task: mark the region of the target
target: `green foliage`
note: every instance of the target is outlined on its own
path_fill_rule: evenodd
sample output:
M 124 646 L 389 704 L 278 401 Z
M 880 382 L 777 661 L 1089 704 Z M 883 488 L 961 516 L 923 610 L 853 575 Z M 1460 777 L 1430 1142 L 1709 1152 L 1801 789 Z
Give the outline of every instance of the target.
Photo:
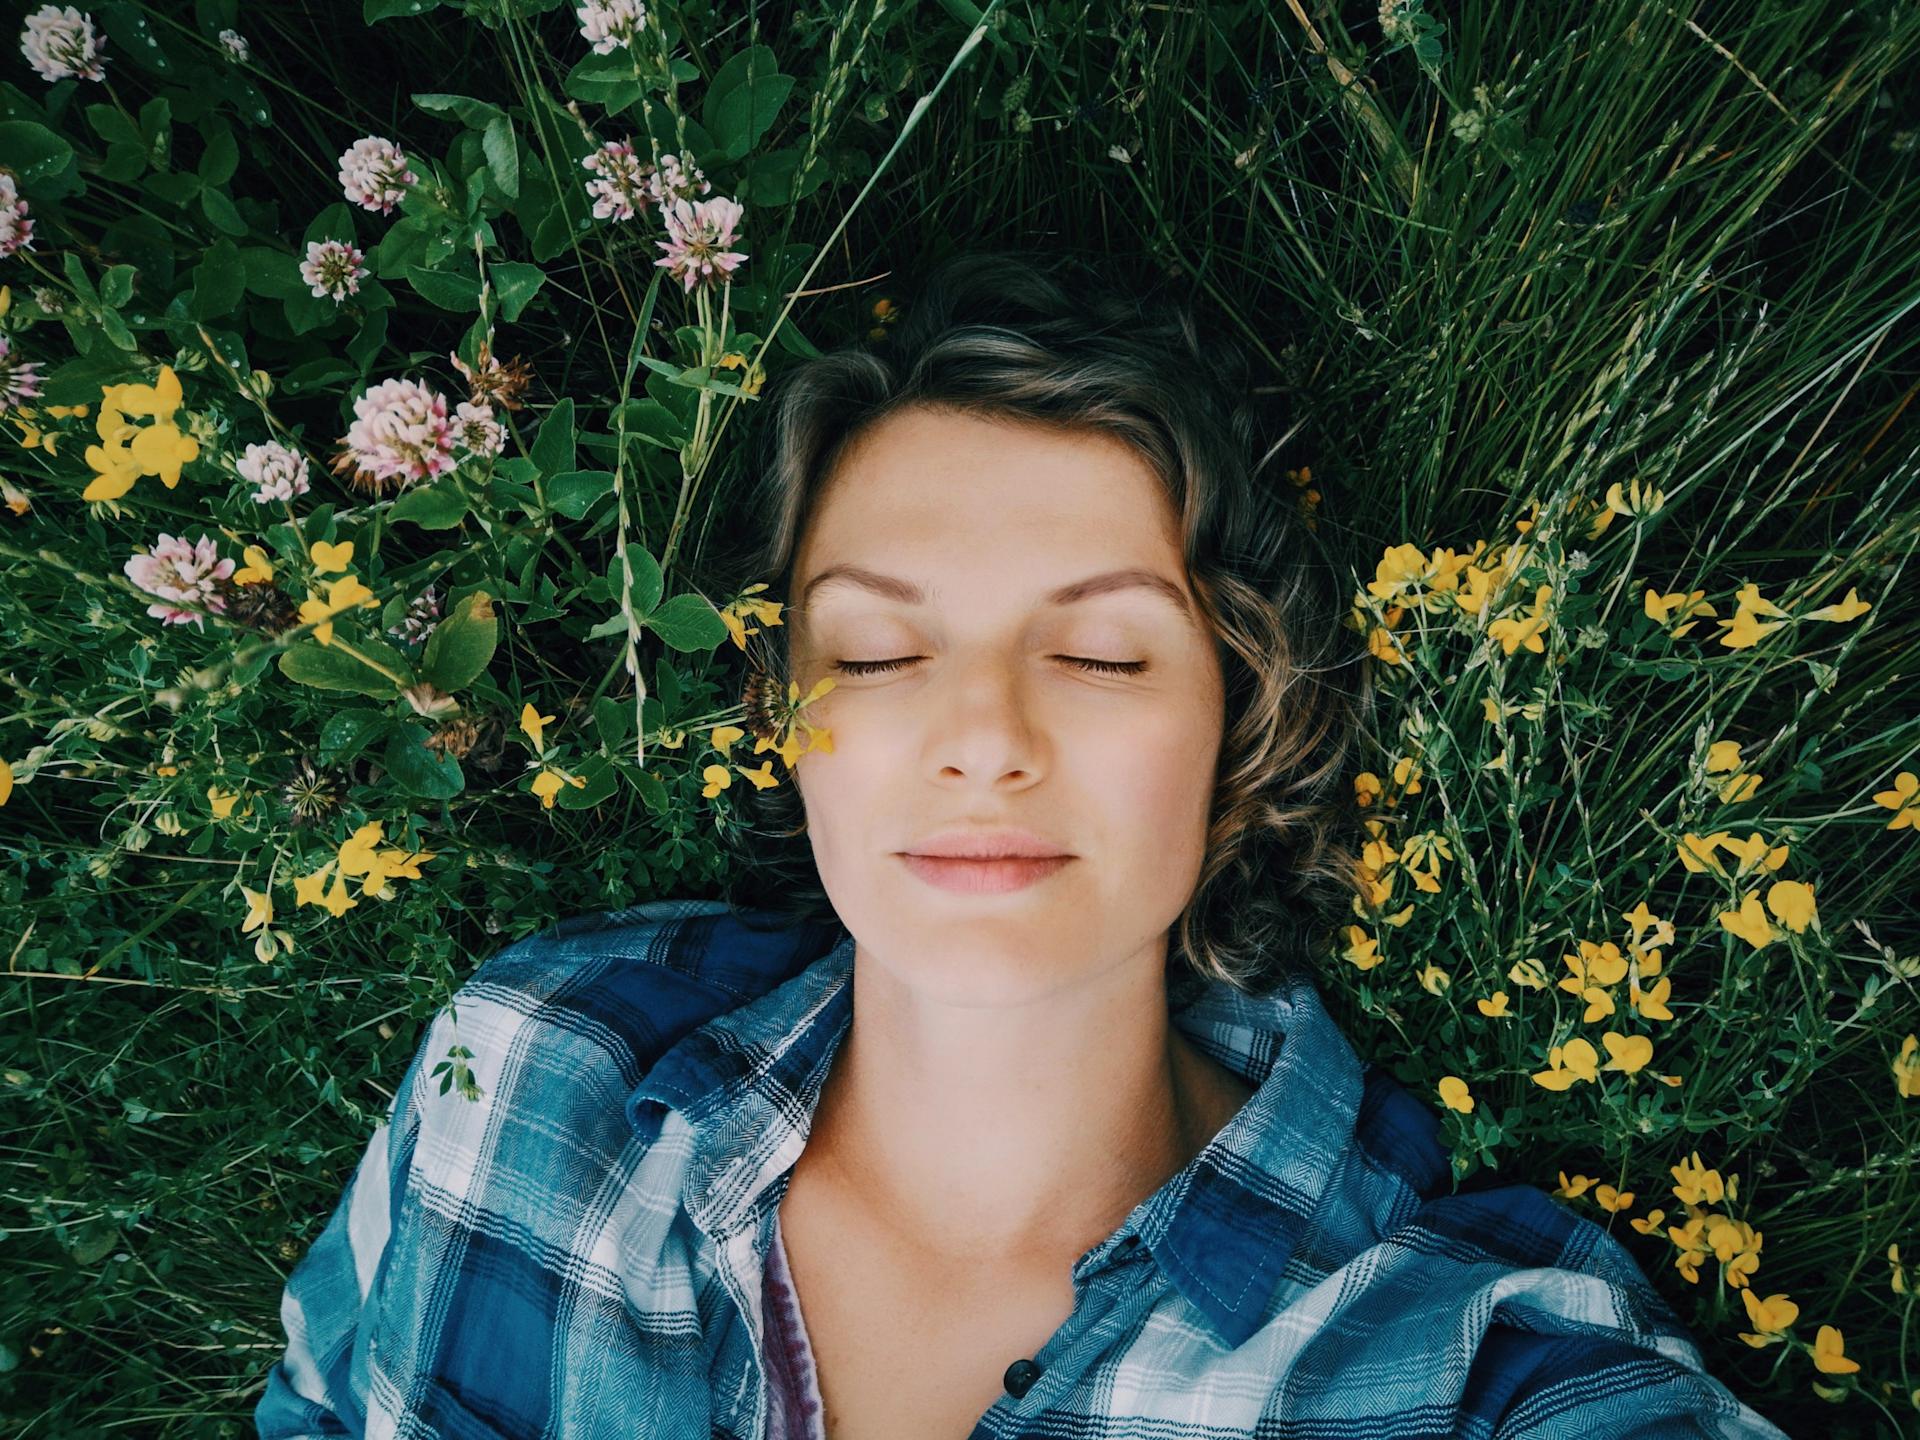
M 1241 339 L 1294 424 L 1273 500 L 1352 540 L 1355 619 L 1381 656 L 1382 722 L 1359 774 L 1383 848 L 1321 978 L 1344 1030 L 1441 1115 L 1455 1168 L 1541 1185 L 1613 1231 L 1699 1337 L 1711 1371 L 1796 1436 L 1915 1434 L 1914 1295 L 1887 1255 L 1920 1256 L 1919 1096 L 1902 1088 L 1901 1042 L 1920 1028 L 1913 840 L 1898 798 L 1920 743 L 1903 667 L 1915 641 L 1898 598 L 1920 529 L 1911 403 L 1920 331 L 1920 183 L 1911 84 L 1920 16 L 1902 4 L 1753 6 L 1698 18 L 1622 0 L 1584 6 L 978 6 L 650 10 L 640 34 L 596 54 L 561 0 L 364 0 L 361 9 L 98 5 L 106 80 L 46 80 L 19 62 L 0 85 L 0 155 L 33 219 L 33 244 L 0 258 L 0 332 L 43 383 L 0 413 L 0 632 L 6 635 L 0 907 L 14 985 L 0 1086 L 11 1121 L 0 1309 L 0 1408 L 19 1435 L 243 1435 L 279 1336 L 279 1287 L 327 1218 L 430 1017 L 482 958 L 563 916 L 716 889 L 737 851 L 742 765 L 711 738 L 745 719 L 730 627 L 757 614 L 702 558 L 742 517 L 763 382 L 780 366 L 889 327 L 895 276 L 956 245 L 1067 246 L 1135 280 L 1178 276 L 1216 330 Z M 624 140 L 644 166 L 673 154 L 745 209 L 738 270 L 684 287 L 654 202 L 591 192 L 587 159 Z M 460 438 L 396 474 L 336 462 L 371 391 L 391 380 L 433 392 Z M 1740 1185 L 1716 1211 L 1766 1237 L 1746 1287 L 1713 1255 L 1689 1279 L 1678 1180 L 1693 1153 Z M 237 568 L 165 619 L 128 570 L 170 535 Z M 344 151 L 369 133 L 399 145 L 411 174 L 384 208 L 353 203 L 338 178 Z M 89 500 L 115 395 L 143 446 L 192 457 Z M 1801 1306 L 1789 1338 L 1754 1347 L 1745 1292 Z M 357 249 L 364 274 L 317 292 L 301 268 L 328 241 Z M 1677 928 L 1656 975 L 1627 917 L 1641 902 Z M 269 445 L 306 462 L 303 484 L 278 487 L 243 473 Z M 443 1093 L 476 1094 L 470 1051 L 456 1043 L 431 1070 Z M 1857 1373 L 1815 1367 L 1821 1325 L 1842 1333 Z M 1460 601 L 1510 557 L 1483 613 Z M 250 892 L 273 898 L 273 919 L 243 930 Z M 1570 1078 L 1580 1041 L 1612 1065 Z M 486 404 L 500 444 L 457 413 Z M 1624 957 L 1632 979 L 1579 983 Z

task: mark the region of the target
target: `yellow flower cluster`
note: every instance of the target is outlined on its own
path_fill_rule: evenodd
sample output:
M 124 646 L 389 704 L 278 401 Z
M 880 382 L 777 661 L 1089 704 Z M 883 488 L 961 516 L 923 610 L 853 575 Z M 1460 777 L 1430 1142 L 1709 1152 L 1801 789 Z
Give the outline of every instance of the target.
M 313 588 L 299 606 L 299 615 L 302 622 L 320 621 L 311 634 L 321 645 L 333 644 L 332 617 L 355 608 L 372 608 L 378 605 L 377 597 L 350 570 L 355 542 L 318 542 L 311 547 L 311 558 L 316 573 L 321 576 L 339 574 L 340 578 L 322 581 L 323 595 Z M 250 572 L 257 574 L 264 568 L 266 578 L 271 578 L 271 567 L 256 546 L 246 551 Z
M 1367 633 L 1369 653 L 1388 664 L 1405 665 L 1406 657 L 1392 632 L 1403 624 L 1411 609 L 1483 617 L 1491 601 L 1520 569 L 1529 554 L 1528 546 L 1517 542 L 1496 553 L 1482 539 L 1464 556 L 1447 547 L 1436 548 L 1430 557 L 1410 543 L 1388 547 L 1376 568 L 1376 575 L 1354 599 L 1351 624 Z M 1538 588 L 1531 611 L 1521 617 L 1494 621 L 1487 628 L 1510 656 L 1522 643 L 1535 653 L 1543 649 L 1538 637 L 1551 618 L 1544 609 L 1551 587 Z M 1388 602 L 1377 625 L 1372 623 L 1366 597 Z
M 544 809 L 552 809 L 556 798 L 568 784 L 583 789 L 587 784 L 586 779 L 540 758 L 547 754 L 544 732 L 546 726 L 555 722 L 555 715 L 542 715 L 532 703 L 524 703 L 520 718 L 520 728 L 528 737 L 539 766 L 530 783 L 529 791 L 540 799 Z
M 1790 624 L 1796 617 L 1762 596 L 1756 582 L 1749 582 L 1735 593 L 1736 605 L 1733 619 L 1714 619 L 1723 632 L 1718 638 L 1721 646 L 1731 649 L 1751 648 L 1768 635 Z M 1704 600 L 1704 591 L 1662 593 L 1650 587 L 1643 593 L 1644 614 L 1665 628 L 1677 615 L 1683 622 L 1668 631 L 1675 638 L 1682 638 L 1697 622 L 1697 617 L 1717 617 L 1716 607 Z M 1856 588 L 1850 588 L 1844 600 L 1810 611 L 1796 618 L 1840 623 L 1856 619 L 1872 610 L 1872 605 L 1860 598 Z
M 1738 1178 L 1705 1166 L 1697 1149 L 1682 1163 L 1671 1167 L 1673 1197 L 1686 1207 L 1685 1223 L 1667 1224 L 1667 1211 L 1657 1207 L 1627 1222 L 1643 1236 L 1664 1235 L 1674 1248 L 1674 1266 L 1690 1283 L 1698 1284 L 1700 1265 L 1710 1257 L 1718 1260 L 1724 1283 L 1740 1291 L 1752 1330 L 1740 1332 L 1740 1340 L 1755 1348 L 1786 1342 L 1800 1309 L 1784 1292 L 1760 1297 L 1750 1283 L 1759 1266 L 1764 1236 L 1744 1221 L 1710 1207 L 1737 1201 Z M 1586 1175 L 1561 1173 L 1554 1195 L 1568 1200 L 1588 1196 L 1609 1215 L 1629 1210 L 1636 1198 L 1634 1191 L 1622 1191 Z M 1842 1333 L 1834 1326 L 1822 1325 L 1808 1351 L 1819 1372 L 1836 1375 L 1856 1372 L 1860 1365 L 1845 1356 Z M 1893 1293 L 1906 1293 L 1905 1279 L 1896 1244 L 1888 1248 Z
M 90 413 L 91 405 L 83 403 L 75 405 L 18 406 L 8 411 L 7 418 L 21 428 L 21 445 L 27 449 L 43 449 L 49 454 L 57 454 L 57 443 L 62 437 L 61 432 L 42 427 L 38 422 L 44 416 L 54 418 L 84 418 Z
M 1450 547 L 1436 547 L 1430 555 L 1411 543 L 1386 548 L 1371 580 L 1355 595 L 1349 623 L 1366 634 L 1369 653 L 1389 665 L 1405 665 L 1408 659 L 1395 631 L 1402 629 L 1413 610 L 1485 620 L 1485 632 L 1510 658 L 1523 648 L 1533 654 L 1545 653 L 1544 637 L 1553 619 L 1553 586 L 1542 582 L 1514 612 L 1492 617 L 1490 607 L 1522 569 L 1531 553 L 1525 541 L 1497 547 L 1482 539 L 1464 556 Z M 1736 592 L 1733 619 L 1715 619 L 1724 648 L 1750 648 L 1767 635 L 1798 620 L 1852 621 L 1872 610 L 1852 587 L 1843 600 L 1794 616 L 1760 594 L 1757 583 L 1749 582 Z M 1575 496 L 1569 506 L 1576 519 L 1585 511 L 1587 539 L 1599 539 L 1617 515 L 1645 517 L 1664 506 L 1664 494 L 1634 479 L 1625 487 L 1615 482 L 1602 503 Z M 1705 590 L 1666 592 L 1648 586 L 1643 595 L 1644 613 L 1677 639 L 1685 636 L 1701 617 L 1716 618 L 1719 611 L 1705 599 Z M 1515 521 L 1522 535 L 1532 530 L 1540 505 L 1535 501 L 1531 518 Z M 1376 619 L 1371 602 L 1385 602 Z
M 799 758 L 810 751 L 833 752 L 831 731 L 813 724 L 803 712 L 835 687 L 833 679 L 822 677 L 803 699 L 796 682 L 790 682 L 785 702 L 777 707 L 777 713 L 770 717 L 777 737 L 757 736 L 753 748 L 754 755 L 771 750 L 781 758 L 791 775 Z M 709 764 L 702 769 L 703 798 L 712 798 L 731 785 L 733 773 L 737 773 L 758 789 L 768 789 L 778 784 L 769 759 L 753 770 L 737 765 Z M 730 746 L 745 738 L 747 731 L 736 725 L 721 725 L 710 731 L 709 740 L 714 749 L 731 762 Z
M 347 894 L 347 876 L 360 876 L 360 896 L 389 901 L 396 893 L 389 881 L 395 878 L 420 879 L 419 865 L 436 857 L 434 852 L 408 852 L 394 848 L 382 848 L 384 822 L 376 821 L 358 827 L 349 839 L 339 845 L 336 856 L 313 871 L 294 880 L 297 906 L 322 905 L 337 919 L 359 903 Z
M 740 388 L 747 394 L 757 396 L 766 378 L 764 367 L 758 361 L 750 363 L 742 352 L 728 351 L 716 362 L 717 368 L 744 369 L 745 373 Z
M 191 435 L 182 433 L 174 418 L 184 394 L 172 366 L 164 364 L 154 385 L 128 383 L 104 386 L 96 428 L 101 442 L 86 448 L 84 459 L 96 473 L 81 495 L 88 501 L 115 500 L 125 495 L 140 476 L 156 476 L 170 489 L 178 485 L 183 464 L 199 457 L 199 444 Z M 135 425 L 133 417 L 150 418 L 151 425 Z

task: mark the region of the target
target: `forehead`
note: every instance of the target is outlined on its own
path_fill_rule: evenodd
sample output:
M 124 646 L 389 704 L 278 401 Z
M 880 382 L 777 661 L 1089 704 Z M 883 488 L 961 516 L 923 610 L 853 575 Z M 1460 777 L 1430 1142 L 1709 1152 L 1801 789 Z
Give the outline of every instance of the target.
M 841 453 L 817 496 L 795 552 L 795 590 L 829 566 L 852 564 L 894 573 L 965 580 L 1050 588 L 1107 570 L 1136 565 L 1177 578 L 1183 571 L 1178 525 L 1164 485 L 1147 460 L 1121 439 L 1101 432 L 915 407 L 889 416 L 858 434 Z

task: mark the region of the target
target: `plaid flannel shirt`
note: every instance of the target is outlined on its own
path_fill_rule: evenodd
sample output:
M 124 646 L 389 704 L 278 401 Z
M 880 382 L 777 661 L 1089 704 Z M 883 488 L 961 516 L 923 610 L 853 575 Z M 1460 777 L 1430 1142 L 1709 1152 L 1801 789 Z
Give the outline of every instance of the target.
M 762 1278 L 773 1218 L 852 1008 L 852 938 L 838 925 L 777 928 L 770 917 L 708 901 L 670 900 L 565 921 L 492 955 L 434 1018 L 331 1218 L 289 1277 L 280 1310 L 288 1342 L 254 1414 L 261 1437 L 352 1435 L 487 1440 L 765 1440 Z M 1197 1046 L 1259 1088 L 1205 1148 L 1072 1265 L 1073 1312 L 1032 1359 L 1040 1375 L 1021 1395 L 1003 1394 L 977 1421 L 970 1440 L 1022 1437 L 1466 1437 L 1470 1440 L 1786 1440 L 1705 1371 L 1696 1344 L 1617 1239 L 1538 1188 L 1511 1184 L 1454 1192 L 1436 1113 L 1352 1050 L 1307 977 L 1259 998 L 1217 984 L 1172 1017 Z M 453 1042 L 467 1046 L 482 1099 L 440 1092 L 430 1070 Z

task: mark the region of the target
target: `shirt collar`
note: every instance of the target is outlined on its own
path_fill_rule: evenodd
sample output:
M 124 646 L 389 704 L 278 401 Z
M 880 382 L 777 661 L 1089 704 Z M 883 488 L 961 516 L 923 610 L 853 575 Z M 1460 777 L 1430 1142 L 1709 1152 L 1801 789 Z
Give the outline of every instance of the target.
M 1310 1227 L 1334 1170 L 1352 1141 L 1363 1090 L 1360 1061 L 1326 1009 L 1309 975 L 1294 971 L 1267 995 L 1252 996 L 1216 980 L 1172 1018 L 1199 1048 L 1258 1087 L 1248 1101 L 1188 1165 L 1139 1205 L 1120 1228 L 1075 1264 L 1076 1283 L 1135 1234 L 1178 1289 L 1229 1346 L 1238 1346 L 1261 1327 L 1289 1256 Z M 642 1136 L 655 1134 L 667 1108 L 680 1112 L 694 1134 L 683 1200 L 696 1225 L 718 1240 L 761 1223 L 775 1182 L 798 1158 L 830 1064 L 851 1023 L 853 938 L 849 933 L 818 960 L 762 996 L 696 1027 L 665 1053 L 627 1099 L 628 1119 Z

